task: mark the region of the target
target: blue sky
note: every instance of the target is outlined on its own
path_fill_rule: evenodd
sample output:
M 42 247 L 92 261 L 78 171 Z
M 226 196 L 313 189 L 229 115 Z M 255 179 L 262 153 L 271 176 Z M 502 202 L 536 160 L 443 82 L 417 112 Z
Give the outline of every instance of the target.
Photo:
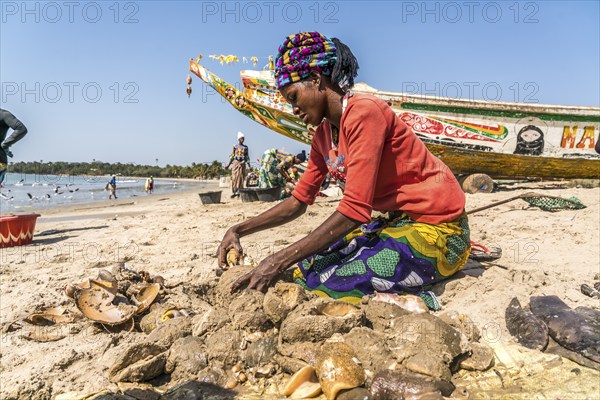
M 91 161 L 126 162 L 188 165 L 194 162 L 225 161 L 239 131 L 244 131 L 253 161 L 267 148 L 274 147 L 296 152 L 307 147 L 272 132 L 242 116 L 209 91 L 194 77 L 192 98 L 188 99 L 185 92 L 189 58 L 204 54 L 204 66 L 233 83 L 240 81 L 239 70 L 252 68 L 251 64 L 222 65 L 207 58 L 211 53 L 261 57 L 260 68 L 288 34 L 312 29 L 342 40 L 351 47 L 360 62 L 359 80 L 381 90 L 413 92 L 467 98 L 573 105 L 600 105 L 600 10 L 598 1 L 429 1 L 322 1 L 260 1 L 234 2 L 212 1 L 164 1 L 28 2 L 4 0 L 0 2 L 0 106 L 12 112 L 28 126 L 29 134 L 13 148 L 14 161 Z

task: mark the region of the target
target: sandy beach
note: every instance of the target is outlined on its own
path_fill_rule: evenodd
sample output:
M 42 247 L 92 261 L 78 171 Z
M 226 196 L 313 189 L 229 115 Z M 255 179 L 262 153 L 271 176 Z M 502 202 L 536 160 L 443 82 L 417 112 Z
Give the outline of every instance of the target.
M 233 224 L 256 215 L 272 206 L 272 203 L 243 203 L 238 199 L 230 199 L 229 189 L 223 189 L 222 204 L 202 205 L 196 190 L 165 194 L 157 192 L 151 196 L 44 210 L 31 245 L 0 249 L 0 325 L 2 329 L 0 364 L 0 399 L 49 399 L 66 392 L 90 393 L 106 389 L 116 392 L 120 388 L 108 379 L 107 372 L 124 346 L 143 340 L 144 332 L 109 333 L 85 324 L 61 340 L 41 343 L 24 339 L 19 330 L 6 329 L 11 322 L 24 318 L 40 307 L 71 306 L 74 302 L 64 294 L 64 286 L 97 275 L 99 270 L 124 261 L 129 268 L 161 275 L 167 283 L 185 288 L 190 296 L 200 296 L 200 291 L 193 291 L 205 282 L 215 280 L 217 265 L 214 253 L 226 229 Z M 529 378 L 518 383 L 523 392 L 497 392 L 506 398 L 600 398 L 600 373 L 580 366 L 558 356 L 526 349 L 517 344 L 506 328 L 504 313 L 509 302 L 515 296 L 525 305 L 533 295 L 557 295 L 571 307 L 584 306 L 598 308 L 600 302 L 581 293 L 580 284 L 593 285 L 600 272 L 600 189 L 569 187 L 559 182 L 540 182 L 505 186 L 497 193 L 467 195 L 467 210 L 530 191 L 568 198 L 576 195 L 588 208 L 550 213 L 529 206 L 521 199 L 470 216 L 471 238 L 475 242 L 503 248 L 503 257 L 492 264 L 470 263 L 465 271 L 434 287 L 442 303 L 442 312 L 455 311 L 467 315 L 480 330 L 483 338 L 496 350 L 496 365 L 511 364 L 506 368 L 521 368 Z M 241 239 L 246 253 L 257 261 L 299 239 L 316 227 L 334 211 L 339 199 L 319 198 L 314 206 L 294 223 Z M 476 395 L 478 386 L 494 378 L 500 391 L 500 381 L 493 371 L 454 376 L 475 394 L 470 398 L 486 398 Z

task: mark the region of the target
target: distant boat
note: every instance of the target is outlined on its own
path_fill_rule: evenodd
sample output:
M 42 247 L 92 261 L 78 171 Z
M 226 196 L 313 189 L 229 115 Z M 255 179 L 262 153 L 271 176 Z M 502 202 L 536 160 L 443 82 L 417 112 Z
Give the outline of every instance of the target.
M 353 88 L 354 92 L 372 94 L 386 101 L 407 126 L 424 142 L 430 151 L 444 161 L 454 174 L 486 174 L 496 178 L 600 178 L 600 155 L 595 150 L 600 130 L 600 107 L 585 107 L 471 100 L 380 91 L 358 82 Z M 278 133 L 306 144 L 311 144 L 314 127 L 308 126 L 293 114 L 291 105 L 284 99 L 276 88 L 273 71 L 241 71 L 243 92 L 191 59 L 190 70 L 227 100 L 237 110 L 249 118 Z

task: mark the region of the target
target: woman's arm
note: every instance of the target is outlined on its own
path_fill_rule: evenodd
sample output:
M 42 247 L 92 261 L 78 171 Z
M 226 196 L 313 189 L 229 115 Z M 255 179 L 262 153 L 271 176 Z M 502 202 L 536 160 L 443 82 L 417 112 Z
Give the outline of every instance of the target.
M 286 248 L 264 259 L 254 270 L 237 280 L 232 287 L 232 291 L 240 290 L 245 287 L 262 291 L 265 291 L 275 278 L 287 268 L 305 258 L 326 249 L 335 242 L 359 226 L 360 222 L 351 219 L 336 211 L 326 220 L 326 221 L 306 237 Z
M 304 203 L 291 196 L 275 206 L 255 217 L 229 228 L 241 236 L 242 237 L 254 233 L 267 229 L 279 226 L 287 223 L 299 217 L 305 212 L 307 205 Z
M 229 167 L 232 163 L 234 159 L 235 155 L 235 152 L 236 150 L 234 145 L 233 148 L 231 155 L 229 157 L 229 161 L 224 168 L 226 169 L 230 168 Z
M 293 165 L 293 161 L 289 160 L 291 156 L 285 156 L 278 164 L 276 168 L 281 175 L 284 179 L 285 182 L 289 181 L 290 179 L 288 171 L 288 168 L 292 166 Z
M 279 172 L 282 176 L 284 178 L 284 182 L 288 182 L 291 181 L 291 178 L 288 171 L 288 168 L 284 167 L 279 167 Z
M 24 124 L 13 115 L 13 114 L 6 110 L 2 110 L 0 113 L 0 121 L 2 121 L 11 128 L 13 129 L 12 134 L 7 138 L 1 137 L 0 143 L 5 150 L 20 140 L 26 135 L 28 131 Z
M 240 254 L 244 254 L 238 239 L 244 236 L 267 229 L 285 224 L 299 217 L 305 212 L 307 205 L 292 196 L 259 215 L 250 219 L 233 226 L 227 231 L 217 251 L 220 266 L 225 266 L 226 252 L 234 247 Z

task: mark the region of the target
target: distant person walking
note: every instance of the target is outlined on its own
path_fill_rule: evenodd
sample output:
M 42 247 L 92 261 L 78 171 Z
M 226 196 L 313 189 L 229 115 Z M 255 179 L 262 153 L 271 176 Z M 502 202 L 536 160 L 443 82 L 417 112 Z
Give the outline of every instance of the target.
M 10 112 L 0 108 L 0 189 L 2 186 L 2 182 L 4 181 L 8 166 L 8 157 L 13 157 L 12 153 L 9 149 L 12 145 L 24 137 L 28 131 L 24 124 L 20 121 Z M 9 128 L 14 129 L 10 137 L 6 138 L 7 133 Z
M 229 161 L 225 168 L 229 168 L 233 163 L 231 183 L 232 193 L 231 197 L 239 196 L 239 189 L 244 188 L 244 181 L 246 174 L 246 167 L 250 162 L 248 146 L 244 145 L 245 136 L 242 132 L 238 132 L 237 139 L 238 137 L 238 144 L 234 145 Z
M 148 177 L 145 184 L 145 189 L 147 194 L 153 194 L 154 182 L 153 176 Z
M 110 190 L 109 199 L 112 199 L 113 195 L 115 200 L 116 198 L 117 200 L 116 192 L 117 186 L 116 181 L 116 177 L 114 174 L 109 181 L 105 189 L 106 190 Z

